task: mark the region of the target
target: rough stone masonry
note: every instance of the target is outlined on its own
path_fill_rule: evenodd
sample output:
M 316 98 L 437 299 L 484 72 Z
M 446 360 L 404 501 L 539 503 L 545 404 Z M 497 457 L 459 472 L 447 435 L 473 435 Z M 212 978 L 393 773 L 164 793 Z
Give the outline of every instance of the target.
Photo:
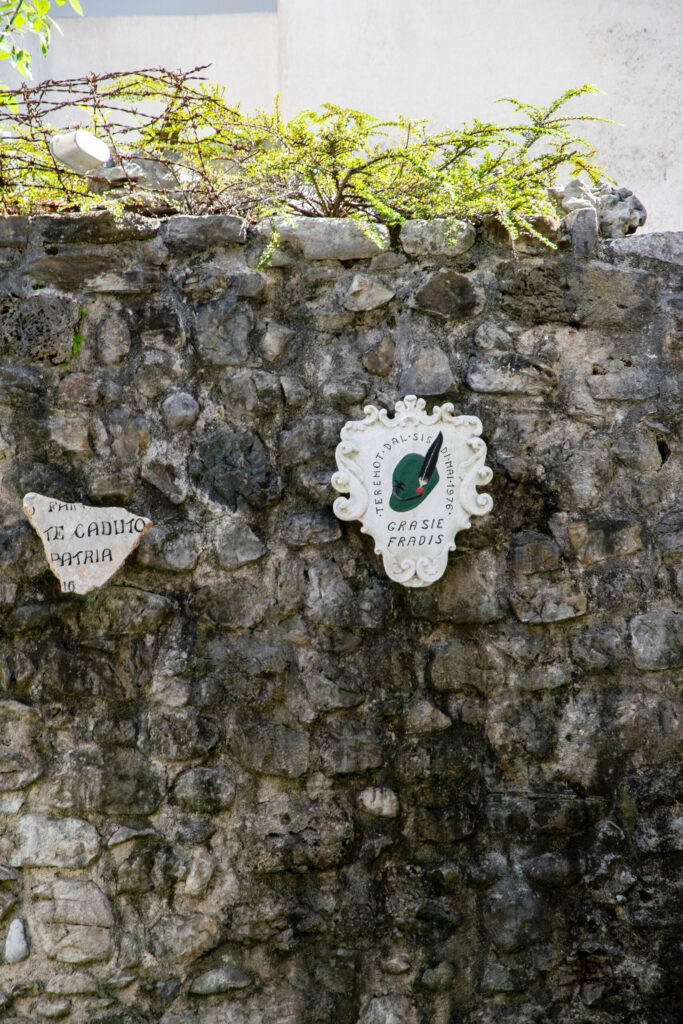
M 549 250 L 528 239 L 513 250 L 491 227 L 463 228 L 449 250 L 438 225 L 411 224 L 381 249 L 348 222 L 300 220 L 286 226 L 270 268 L 257 269 L 269 232 L 226 216 L 146 220 L 97 214 L 0 219 L 0 604 L 0 1020 L 20 1024 L 56 1019 L 97 1024 L 675 1024 L 678 1006 L 680 836 L 677 645 L 681 483 L 678 428 L 682 237 L 666 233 Z M 409 392 L 482 419 L 495 511 L 461 535 L 442 581 L 411 592 L 387 580 L 366 536 L 332 516 L 330 479 L 340 428 L 369 402 L 388 408 Z M 110 583 L 84 597 L 62 593 L 20 504 L 27 491 L 92 505 L 123 507 L 155 523 Z

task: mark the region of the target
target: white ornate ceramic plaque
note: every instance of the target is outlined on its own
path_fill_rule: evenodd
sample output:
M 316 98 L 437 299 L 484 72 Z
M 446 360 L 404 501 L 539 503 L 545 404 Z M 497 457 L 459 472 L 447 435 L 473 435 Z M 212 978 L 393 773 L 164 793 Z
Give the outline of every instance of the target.
M 365 407 L 365 419 L 347 422 L 341 432 L 341 440 L 336 449 L 337 472 L 332 476 L 332 487 L 348 496 L 335 499 L 334 512 L 341 520 L 360 520 L 362 531 L 373 536 L 376 554 L 381 554 L 388 577 L 408 587 L 426 587 L 440 578 L 446 569 L 449 551 L 455 550 L 455 535 L 471 526 L 470 517 L 488 514 L 493 504 L 490 495 L 477 493 L 477 486 L 489 483 L 493 472 L 485 465 L 486 445 L 481 438 L 482 424 L 476 416 L 453 416 L 454 405 L 435 406 L 429 415 L 425 410 L 425 400 L 412 395 L 396 403 L 394 416 L 373 406 Z
M 50 568 L 60 582 L 62 592 L 85 594 L 107 582 L 123 563 L 152 524 L 149 519 L 117 507 L 102 508 L 67 502 L 30 492 L 24 496 L 22 508 L 41 539 Z

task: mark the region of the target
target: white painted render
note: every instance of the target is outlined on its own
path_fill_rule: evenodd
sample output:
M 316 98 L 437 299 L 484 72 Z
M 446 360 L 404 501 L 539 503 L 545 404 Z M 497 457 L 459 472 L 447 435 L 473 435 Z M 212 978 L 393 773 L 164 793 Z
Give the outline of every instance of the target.
M 228 85 L 228 95 L 246 107 L 268 106 L 279 91 L 286 114 L 329 100 L 387 116 L 399 112 L 432 119 L 442 127 L 475 117 L 501 119 L 505 108 L 491 105 L 500 96 L 513 95 L 535 103 L 547 102 L 568 87 L 591 81 L 605 94 L 582 99 L 576 108 L 614 119 L 618 124 L 593 124 L 585 128 L 614 179 L 634 190 L 648 209 L 647 230 L 683 230 L 683 134 L 680 127 L 683 104 L 683 5 L 677 0 L 513 0 L 278 0 L 277 13 L 64 19 L 64 39 L 56 38 L 47 59 L 36 58 L 36 77 L 66 77 L 91 71 L 130 69 L 161 64 L 177 68 L 212 62 L 211 77 Z

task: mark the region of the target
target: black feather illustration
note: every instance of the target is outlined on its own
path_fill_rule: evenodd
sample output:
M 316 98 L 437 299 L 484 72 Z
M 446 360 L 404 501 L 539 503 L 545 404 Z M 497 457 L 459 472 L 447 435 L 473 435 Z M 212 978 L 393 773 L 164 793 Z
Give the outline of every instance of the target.
M 429 448 L 426 454 L 419 473 L 418 484 L 420 488 L 424 488 L 429 481 L 435 470 L 439 455 L 439 451 L 443 441 L 443 435 L 440 431 L 439 433 Z

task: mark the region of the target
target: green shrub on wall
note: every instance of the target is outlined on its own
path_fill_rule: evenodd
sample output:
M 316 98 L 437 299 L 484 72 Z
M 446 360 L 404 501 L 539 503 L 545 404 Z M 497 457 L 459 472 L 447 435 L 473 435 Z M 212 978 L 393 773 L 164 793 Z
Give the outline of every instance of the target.
M 495 215 L 514 237 L 521 229 L 535 234 L 534 219 L 556 212 L 547 190 L 555 184 L 560 167 L 574 177 L 584 171 L 593 181 L 604 175 L 591 145 L 575 132 L 575 123 L 596 119 L 564 112 L 567 102 L 595 90 L 590 85 L 568 90 L 546 108 L 509 99 L 515 116 L 511 125 L 477 121 L 455 130 L 435 131 L 427 121 L 403 117 L 387 120 L 331 104 L 284 119 L 279 108 L 247 114 L 226 102 L 223 89 L 204 81 L 197 72 L 173 73 L 158 69 L 122 75 L 104 75 L 22 88 L 13 95 L 16 110 L 5 109 L 0 126 L 0 204 L 5 213 L 86 208 L 113 204 L 147 213 L 234 213 L 254 219 L 294 215 L 355 218 L 371 234 L 374 224 L 396 225 L 409 218 L 473 218 L 480 215 Z M 87 127 L 109 143 L 114 166 L 83 179 L 55 162 L 47 146 L 55 123 L 64 124 L 65 118 L 74 126 Z

